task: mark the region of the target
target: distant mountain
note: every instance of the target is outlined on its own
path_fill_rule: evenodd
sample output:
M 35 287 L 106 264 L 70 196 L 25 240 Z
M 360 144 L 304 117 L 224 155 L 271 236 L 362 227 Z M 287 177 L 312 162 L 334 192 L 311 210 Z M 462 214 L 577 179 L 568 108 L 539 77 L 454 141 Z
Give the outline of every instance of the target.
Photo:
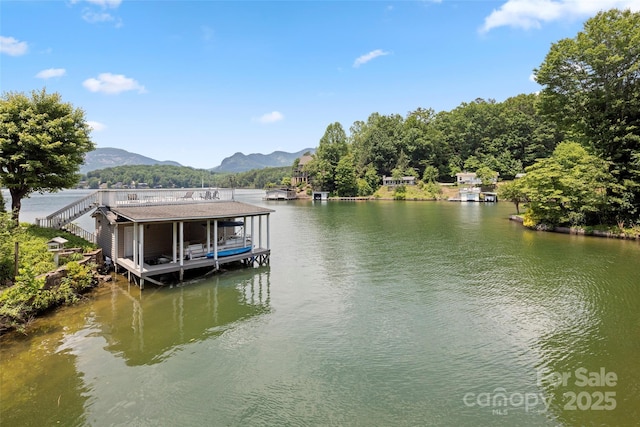
M 240 152 L 236 153 L 230 157 L 225 158 L 220 165 L 211 169 L 211 171 L 233 173 L 243 172 L 255 169 L 261 169 L 269 167 L 278 167 L 291 166 L 295 160 L 308 152 L 312 153 L 316 150 L 312 148 L 308 148 L 295 153 L 291 153 L 280 151 L 276 151 L 268 155 L 262 154 L 252 154 L 246 155 Z
M 160 161 L 141 155 L 129 152 L 123 149 L 111 148 L 98 148 L 90 152 L 85 157 L 85 162 L 80 169 L 80 174 L 85 174 L 91 171 L 95 170 L 124 165 L 166 165 L 183 166 L 179 163 L 174 161 Z

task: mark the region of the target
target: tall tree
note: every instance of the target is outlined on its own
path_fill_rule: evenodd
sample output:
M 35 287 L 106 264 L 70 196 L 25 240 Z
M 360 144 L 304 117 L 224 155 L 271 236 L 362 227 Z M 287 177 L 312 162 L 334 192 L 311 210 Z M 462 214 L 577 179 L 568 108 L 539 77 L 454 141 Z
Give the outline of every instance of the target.
M 49 94 L 43 91 L 32 91 L 30 97 L 22 93 L 9 92 L 2 95 L 0 99 L 0 184 L 8 188 L 12 199 L 12 219 L 18 224 L 22 199 L 34 192 L 53 192 L 70 187 L 79 181 L 79 167 L 83 164 L 85 154 L 95 148 L 90 138 L 90 126 L 85 122 L 84 112 L 68 103 L 63 103 L 58 93 Z
M 640 12 L 611 10 L 597 14 L 586 22 L 582 31 L 573 39 L 563 39 L 553 45 L 539 69 L 535 70 L 536 81 L 543 86 L 540 105 L 541 111 L 554 119 L 569 135 L 591 149 L 610 164 L 610 170 L 620 185 L 611 188 L 612 213 L 616 220 L 625 219 L 638 220 L 640 216 L 640 170 L 633 157 L 640 151 Z
M 353 197 L 358 195 L 358 186 L 356 172 L 354 164 L 353 155 L 349 154 L 342 157 L 336 166 L 335 175 L 335 186 L 338 195 L 344 197 Z
M 338 121 L 329 125 L 326 129 L 312 160 L 305 167 L 309 173 L 315 186 L 329 192 L 335 192 L 335 176 L 336 168 L 341 158 L 348 153 L 348 146 L 346 134 L 342 126 Z
M 535 164 L 527 168 L 526 176 L 518 180 L 519 187 L 527 200 L 528 210 L 525 219 L 530 220 L 530 225 L 540 222 L 553 225 L 592 225 L 603 222 L 601 216 L 608 203 L 607 191 L 613 184 L 613 177 L 608 170 L 608 164 L 599 157 L 588 153 L 586 149 L 576 142 L 563 142 L 557 146 L 551 157 L 537 160 Z
M 501 199 L 508 200 L 514 203 L 516 210 L 516 214 L 520 214 L 519 205 L 527 200 L 522 190 L 522 180 L 516 179 L 517 180 L 504 182 L 500 186 L 498 190 L 498 195 Z

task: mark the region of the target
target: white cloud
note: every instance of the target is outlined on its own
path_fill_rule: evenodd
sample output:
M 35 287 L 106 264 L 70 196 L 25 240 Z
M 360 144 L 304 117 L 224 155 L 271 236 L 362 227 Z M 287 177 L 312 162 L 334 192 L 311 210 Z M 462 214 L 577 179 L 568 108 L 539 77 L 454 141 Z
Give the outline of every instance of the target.
M 267 124 L 274 123 L 280 121 L 284 119 L 284 115 L 281 113 L 277 111 L 272 111 L 274 112 L 267 113 L 256 119 L 253 119 L 256 121 L 263 124 Z
M 353 67 L 356 68 L 378 57 L 387 55 L 390 53 L 377 48 L 376 50 L 370 52 L 357 58 L 354 62 Z
M 501 26 L 506 26 L 525 29 L 540 28 L 543 23 L 566 19 L 574 19 L 588 17 L 594 15 L 600 11 L 615 8 L 623 9 L 640 10 L 640 2 L 636 0 L 509 0 L 487 17 L 480 31 L 484 33 Z
M 109 13 L 105 12 L 96 12 L 88 10 L 85 10 L 82 15 L 82 19 L 91 24 L 109 22 L 113 22 L 116 28 L 121 28 L 123 25 L 122 19 L 118 17 L 114 16 Z
M 85 0 L 89 3 L 101 6 L 105 8 L 117 8 L 121 4 L 122 0 Z
M 115 21 L 116 18 L 112 15 L 106 12 L 96 12 L 88 10 L 85 10 L 82 15 L 82 19 L 90 23 L 111 22 Z
M 63 68 L 51 68 L 49 69 L 43 70 L 36 74 L 35 78 L 47 79 L 57 77 L 61 77 L 65 75 L 67 71 Z
M 21 42 L 16 39 L 12 37 L 6 37 L 0 36 L 0 52 L 7 54 L 11 56 L 18 56 L 26 54 L 29 45 L 25 42 Z
M 135 80 L 120 74 L 102 73 L 96 78 L 89 78 L 83 82 L 83 86 L 92 92 L 100 92 L 108 94 L 116 94 L 127 91 L 138 91 L 138 93 L 146 93 L 146 89 Z
M 535 75 L 536 74 L 531 74 L 529 77 L 529 81 L 536 83 L 537 83 L 537 81 Z
M 94 121 L 87 121 L 87 124 L 91 127 L 92 131 L 99 132 L 104 130 L 108 127 L 102 123 Z
M 110 22 L 114 23 L 115 27 L 119 28 L 123 26 L 122 19 L 106 11 L 108 9 L 117 9 L 123 0 L 72 0 L 71 3 L 75 4 L 83 2 L 88 3 L 92 6 L 83 7 L 82 15 L 82 19 L 91 24 Z
M 112 8 L 114 9 L 118 7 L 122 2 L 122 0 L 84 0 L 88 3 L 95 5 L 100 6 L 103 8 Z M 83 0 L 72 0 L 71 3 L 74 4 L 79 3 Z

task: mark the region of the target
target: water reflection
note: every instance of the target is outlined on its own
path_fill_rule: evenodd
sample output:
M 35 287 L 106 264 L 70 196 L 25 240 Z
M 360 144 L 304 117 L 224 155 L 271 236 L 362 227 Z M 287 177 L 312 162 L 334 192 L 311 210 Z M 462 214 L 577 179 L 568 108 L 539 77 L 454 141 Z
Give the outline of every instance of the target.
M 111 304 L 97 307 L 95 313 L 95 323 L 107 343 L 105 349 L 125 359 L 127 365 L 132 366 L 159 363 L 172 355 L 184 344 L 204 340 L 221 334 L 235 322 L 269 312 L 270 308 L 270 287 L 268 267 L 263 267 L 259 273 L 254 270 L 233 271 L 232 277 L 218 276 L 206 280 L 168 289 L 145 290 L 141 292 L 135 286 L 121 285 L 113 286 L 111 292 Z
M 66 329 L 76 330 L 80 325 L 71 320 L 66 328 L 48 324 L 38 324 L 30 331 L 31 337 L 10 334 L 2 338 L 0 348 L 0 425 L 5 426 L 34 425 L 33 426 L 63 425 L 76 426 L 85 425 L 84 407 L 88 399 L 86 387 L 82 375 L 77 371 L 78 356 L 61 345 Z

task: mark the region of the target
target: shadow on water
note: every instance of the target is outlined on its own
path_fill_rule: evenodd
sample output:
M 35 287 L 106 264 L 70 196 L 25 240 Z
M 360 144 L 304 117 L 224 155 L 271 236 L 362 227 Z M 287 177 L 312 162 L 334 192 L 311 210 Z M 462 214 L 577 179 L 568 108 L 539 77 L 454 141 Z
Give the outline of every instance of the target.
M 103 397 L 114 395 L 110 385 L 127 372 L 127 367 L 149 367 L 164 362 L 173 355 L 196 343 L 217 337 L 249 320 L 270 312 L 271 291 L 269 266 L 235 271 L 231 274 L 222 274 L 170 288 L 145 289 L 143 292 L 116 275 L 116 281 L 102 286 L 84 303 L 62 309 L 35 322 L 29 336 L 3 336 L 0 351 L 0 425 L 88 425 L 96 421 L 91 415 L 95 408 L 110 400 Z M 122 402 L 108 403 L 112 409 L 131 404 L 129 400 Z
M 184 344 L 208 339 L 220 335 L 235 322 L 269 312 L 270 294 L 269 267 L 261 267 L 258 272 L 253 269 L 235 271 L 230 275 L 217 275 L 205 280 L 197 280 L 169 288 L 139 290 L 135 285 L 119 284 L 111 288 L 111 303 L 97 306 L 94 313 L 94 322 L 107 342 L 105 349 L 125 359 L 128 366 L 159 363 L 169 357 Z

